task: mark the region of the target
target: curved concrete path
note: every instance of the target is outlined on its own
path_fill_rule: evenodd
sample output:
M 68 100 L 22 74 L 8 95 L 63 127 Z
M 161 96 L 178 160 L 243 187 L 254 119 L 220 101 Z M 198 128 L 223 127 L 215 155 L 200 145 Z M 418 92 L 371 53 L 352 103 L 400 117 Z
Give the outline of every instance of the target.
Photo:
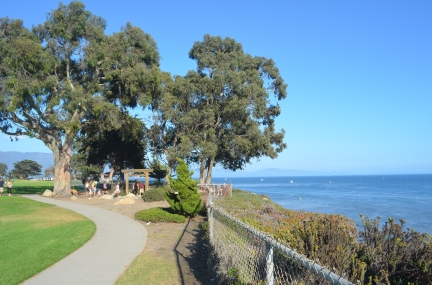
M 94 221 L 96 225 L 96 231 L 93 237 L 80 248 L 63 259 L 36 275 L 27 280 L 23 284 L 27 285 L 74 284 L 114 284 L 116 280 L 125 270 L 125 269 L 144 248 L 147 238 L 147 231 L 140 223 L 130 218 L 115 212 L 92 206 L 76 203 L 52 199 L 36 195 L 21 195 L 23 197 L 68 209 L 81 214 Z

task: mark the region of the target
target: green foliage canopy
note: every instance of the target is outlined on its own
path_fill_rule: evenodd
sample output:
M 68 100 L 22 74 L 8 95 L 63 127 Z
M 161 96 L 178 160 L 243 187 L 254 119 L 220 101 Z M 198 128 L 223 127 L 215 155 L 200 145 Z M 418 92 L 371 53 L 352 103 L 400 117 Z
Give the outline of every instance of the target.
M 137 105 L 146 106 L 157 92 L 160 86 L 159 55 L 154 40 L 140 29 L 128 23 L 119 32 L 109 36 L 104 34 L 106 23 L 103 18 L 93 15 L 85 9 L 85 5 L 78 1 L 72 1 L 67 5 L 60 3 L 58 8 L 48 13 L 46 22 L 29 29 L 25 28 L 22 21 L 5 18 L 0 19 L 0 108 L 0 130 L 9 135 L 27 135 L 41 140 L 54 152 L 55 184 L 54 191 L 59 195 L 69 195 L 70 183 L 70 164 L 73 140 L 81 128 L 95 120 L 103 121 L 105 127 L 119 126 L 119 107 L 133 107 Z
M 23 177 L 26 179 L 34 175 L 41 175 L 41 172 L 42 166 L 36 162 L 32 160 L 31 160 L 26 159 L 21 161 L 14 163 L 14 168 L 11 172 L 13 173 L 13 176 L 19 177 Z
M 162 179 L 166 176 L 167 172 L 167 166 L 160 161 L 160 160 L 155 157 L 153 157 L 150 161 L 148 165 L 150 169 L 153 169 L 153 171 L 149 173 L 149 176 L 152 178 L 157 179 L 157 180 L 160 184 L 161 179 Z
M 205 34 L 203 41 L 195 43 L 189 53 L 190 58 L 197 62 L 197 70 L 188 72 L 185 77 L 176 76 L 172 79 L 165 78 L 164 96 L 156 103 L 155 124 L 151 129 L 152 145 L 157 152 L 162 153 L 167 157 L 169 167 L 175 167 L 175 157 L 181 157 L 200 165 L 200 183 L 210 183 L 213 166 L 217 164 L 226 169 L 234 170 L 243 169 L 252 159 L 266 156 L 274 158 L 287 146 L 283 141 L 285 130 L 277 131 L 275 127 L 275 119 L 280 113 L 280 107 L 270 99 L 269 93 L 273 93 L 276 101 L 286 98 L 286 85 L 273 60 L 262 57 L 252 56 L 244 52 L 241 44 L 230 38 L 213 37 Z
M 0 176 L 5 176 L 7 172 L 8 168 L 6 164 L 2 163 L 0 163 Z
M 120 127 L 107 130 L 101 129 L 98 122 L 84 126 L 81 130 L 78 139 L 80 143 L 79 149 L 79 153 L 83 155 L 86 165 L 97 165 L 103 170 L 106 164 L 122 175 L 125 175 L 119 171 L 122 169 L 131 168 L 139 169 L 144 168 L 144 159 L 147 151 L 147 147 L 145 137 L 146 129 L 144 123 L 138 118 L 130 116 L 128 112 L 122 111 L 120 114 Z

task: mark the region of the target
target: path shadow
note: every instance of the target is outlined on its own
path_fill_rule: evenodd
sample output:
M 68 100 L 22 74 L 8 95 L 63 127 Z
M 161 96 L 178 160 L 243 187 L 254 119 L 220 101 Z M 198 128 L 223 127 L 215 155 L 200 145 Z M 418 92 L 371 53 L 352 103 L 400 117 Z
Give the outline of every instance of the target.
M 182 233 L 174 249 L 181 282 L 182 285 L 199 284 L 220 284 L 215 270 L 210 261 L 210 248 L 208 240 L 205 236 L 206 232 L 202 225 L 206 221 L 206 217 L 199 215 L 188 220 Z

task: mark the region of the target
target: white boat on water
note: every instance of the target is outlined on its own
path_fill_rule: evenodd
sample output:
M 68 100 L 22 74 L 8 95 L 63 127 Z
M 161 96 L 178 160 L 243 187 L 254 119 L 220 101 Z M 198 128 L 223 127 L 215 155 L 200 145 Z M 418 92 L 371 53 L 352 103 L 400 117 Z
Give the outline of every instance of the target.
M 293 180 L 290 180 L 290 183 L 293 183 Z

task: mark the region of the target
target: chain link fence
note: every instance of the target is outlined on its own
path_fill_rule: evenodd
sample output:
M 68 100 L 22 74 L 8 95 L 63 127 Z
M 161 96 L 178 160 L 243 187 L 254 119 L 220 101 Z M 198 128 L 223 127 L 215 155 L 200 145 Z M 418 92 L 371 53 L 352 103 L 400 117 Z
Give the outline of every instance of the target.
M 198 191 L 201 193 L 207 193 L 211 196 L 216 199 L 227 197 L 232 197 L 232 184 L 222 183 L 220 184 L 198 184 Z
M 212 202 L 213 196 L 210 192 L 208 203 L 209 229 L 210 241 L 213 251 L 212 260 L 218 271 L 218 275 L 228 284 L 266 284 L 270 285 L 277 284 L 310 284 L 319 285 L 323 284 L 354 285 L 352 283 L 322 266 L 282 244 L 264 233 L 257 230 L 235 218 L 216 206 Z

